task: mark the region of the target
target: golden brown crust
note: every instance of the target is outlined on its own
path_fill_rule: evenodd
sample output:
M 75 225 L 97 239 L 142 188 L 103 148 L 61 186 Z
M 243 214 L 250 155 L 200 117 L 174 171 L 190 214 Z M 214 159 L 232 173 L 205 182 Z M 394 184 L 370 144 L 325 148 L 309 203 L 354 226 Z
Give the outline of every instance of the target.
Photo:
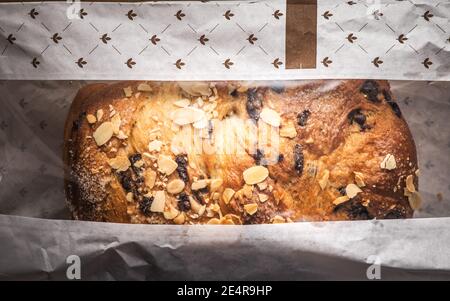
M 413 212 L 409 200 L 417 195 L 417 159 L 415 146 L 408 127 L 390 93 L 388 81 L 349 80 L 340 81 L 286 82 L 281 87 L 272 82 L 255 84 L 234 82 L 197 83 L 193 86 L 167 82 L 125 82 L 89 85 L 80 90 L 71 107 L 65 129 L 66 195 L 75 219 L 130 223 L 264 223 L 309 220 L 335 220 L 412 217 Z M 244 177 L 245 172 L 258 165 L 258 174 L 268 171 L 268 177 L 256 184 Z M 98 129 L 100 126 L 107 128 L 104 145 Z M 175 163 L 176 170 L 168 175 L 164 175 L 164 169 Z M 273 150 L 260 147 L 263 139 Z M 405 189 L 408 175 L 413 188 Z M 164 199 L 162 208 L 157 208 L 162 194 Z M 110 136 L 111 123 L 118 125 Z M 168 158 L 170 162 L 166 165 L 161 158 Z M 183 103 L 193 109 L 182 109 Z M 206 188 L 193 190 L 193 185 Z M 226 197 L 230 191 L 234 193 L 230 199 Z M 182 188 L 181 194 L 174 186 Z

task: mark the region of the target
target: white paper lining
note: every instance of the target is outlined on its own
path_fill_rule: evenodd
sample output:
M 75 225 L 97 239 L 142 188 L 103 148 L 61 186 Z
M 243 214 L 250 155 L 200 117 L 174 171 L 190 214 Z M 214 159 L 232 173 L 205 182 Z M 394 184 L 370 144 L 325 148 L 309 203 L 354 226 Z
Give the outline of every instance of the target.
M 48 3 L 0 4 L 0 79 L 146 79 L 150 80 L 237 79 L 363 78 L 409 79 L 424 80 L 450 80 L 450 23 L 450 1 L 343 1 L 319 0 L 317 11 L 317 46 L 316 69 L 285 69 L 285 36 L 286 0 L 268 1 L 209 1 L 205 3 L 182 1 L 163 1 L 155 3 L 96 3 L 68 4 L 64 2 Z M 251 44 L 249 40 L 251 35 L 257 38 Z M 275 18 L 276 11 L 282 14 Z M 282 65 L 274 64 L 277 59 Z
M 45 220 L 0 215 L 0 241 L 2 245 L 0 260 L 0 279 L 15 279 L 66 280 L 67 258 L 70 254 L 80 256 L 81 280 L 292 280 L 368 280 L 367 271 L 372 264 L 376 264 L 381 280 L 448 280 L 450 276 L 450 227 L 449 218 L 371 221 L 308 223 L 247 226 L 184 226 L 162 225 L 134 225 Z

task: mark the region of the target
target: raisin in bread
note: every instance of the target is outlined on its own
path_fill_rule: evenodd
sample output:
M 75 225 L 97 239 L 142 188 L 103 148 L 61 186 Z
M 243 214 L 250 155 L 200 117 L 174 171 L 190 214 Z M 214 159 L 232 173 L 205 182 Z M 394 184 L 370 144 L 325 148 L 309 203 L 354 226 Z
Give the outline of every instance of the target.
M 400 218 L 411 217 L 419 203 L 416 150 L 412 136 L 386 81 L 362 80 L 343 81 L 275 82 L 192 82 L 122 82 L 110 84 L 91 84 L 81 89 L 72 104 L 65 127 L 66 194 L 74 219 L 127 223 L 176 224 L 250 224 L 310 221 Z

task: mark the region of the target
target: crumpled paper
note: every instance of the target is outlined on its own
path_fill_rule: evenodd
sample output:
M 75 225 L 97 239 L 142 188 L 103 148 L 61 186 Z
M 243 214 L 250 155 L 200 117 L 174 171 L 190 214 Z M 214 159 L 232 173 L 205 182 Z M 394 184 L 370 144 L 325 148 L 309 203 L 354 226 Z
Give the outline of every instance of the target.
M 367 274 L 375 275 L 383 280 L 450 280 L 450 218 L 309 223 L 245 226 L 206 226 L 138 225 L 49 220 L 0 215 L 0 241 L 2 246 L 0 260 L 0 279 L 39 280 L 65 280 L 68 267 L 66 260 L 69 255 L 79 256 L 81 280 L 306 280 L 368 280 Z

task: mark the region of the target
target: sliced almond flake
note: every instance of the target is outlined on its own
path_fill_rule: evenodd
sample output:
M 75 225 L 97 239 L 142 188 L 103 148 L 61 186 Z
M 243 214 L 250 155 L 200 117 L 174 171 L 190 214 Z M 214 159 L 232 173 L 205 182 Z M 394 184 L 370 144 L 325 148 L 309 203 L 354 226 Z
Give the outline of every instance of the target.
M 160 152 L 161 150 L 161 148 L 163 144 L 164 143 L 158 140 L 154 140 L 150 142 L 148 146 L 148 150 L 151 152 Z
M 222 195 L 222 198 L 225 204 L 229 204 L 229 203 L 233 197 L 235 193 L 235 191 L 233 189 L 229 188 L 225 188 L 225 189 Z
M 207 112 L 211 112 L 212 111 L 217 107 L 217 103 L 216 102 L 213 102 L 209 103 L 203 106 L 203 110 Z
M 326 188 L 328 184 L 329 176 L 330 173 L 328 169 L 327 168 L 324 172 L 323 176 L 322 177 L 319 181 L 319 185 L 323 191 L 324 189 L 325 191 L 325 187 Z
M 365 200 L 361 203 L 364 207 L 368 207 L 369 206 L 370 200 Z
M 109 141 L 113 135 L 113 124 L 110 122 L 104 122 L 99 126 L 93 134 L 94 139 L 97 145 L 99 146 L 103 145 Z
M 100 122 L 104 114 L 104 113 L 103 109 L 98 109 L 96 113 L 97 121 Z
M 409 203 L 412 209 L 415 210 L 419 209 L 421 207 L 422 201 L 420 194 L 416 191 L 415 192 L 411 192 L 411 194 L 408 198 Z
M 408 187 L 404 187 L 404 196 L 410 197 L 409 196 L 413 193 L 406 188 Z
M 173 160 L 169 157 L 164 155 L 159 155 L 158 157 L 157 164 L 160 172 L 165 173 L 163 174 L 169 175 L 173 173 L 176 169 L 178 166 L 178 164 Z
M 391 154 L 387 154 L 389 155 L 386 155 L 380 164 L 380 167 L 383 169 L 392 170 L 396 168 L 396 162 L 395 157 Z
M 132 89 L 131 87 L 127 87 L 123 89 L 125 96 L 126 97 L 128 98 L 132 96 Z
M 263 108 L 263 109 L 260 114 L 260 118 L 266 123 L 274 127 L 279 127 L 281 122 L 281 118 L 279 114 L 275 111 L 271 109 L 267 108 Z
M 216 192 L 213 193 L 211 198 L 215 201 L 218 201 L 220 198 L 220 193 Z
M 215 212 L 211 210 L 211 206 L 209 207 L 207 207 L 206 210 L 206 217 L 212 217 L 216 215 L 216 214 Z
M 173 194 L 177 194 L 183 191 L 185 187 L 185 182 L 179 179 L 175 179 L 173 180 L 167 184 L 166 190 L 170 193 Z
M 314 139 L 311 137 L 310 137 L 304 141 L 306 142 L 304 143 L 309 144 L 313 144 L 314 143 Z
M 220 211 L 220 206 L 217 204 L 212 204 L 210 207 L 212 211 L 213 211 L 217 213 Z
M 213 91 L 214 95 L 218 95 L 218 91 L 215 85 L 215 83 L 210 83 L 210 87 Z
M 416 190 L 414 184 L 414 179 L 413 175 L 408 175 L 405 182 L 406 182 L 406 188 L 411 192 L 415 192 Z
M 209 225 L 219 225 L 221 221 L 217 218 L 212 218 L 206 223 Z
M 117 138 L 123 140 L 128 138 L 128 136 L 121 130 L 120 129 L 118 135 L 117 133 Z
M 274 224 L 284 223 L 286 222 L 284 218 L 282 217 L 283 216 L 278 215 L 274 216 L 271 220 L 271 222 Z
M 191 197 L 189 197 L 191 207 L 192 211 L 199 215 L 199 216 L 203 215 L 206 209 L 206 205 L 202 205 L 200 204 L 195 200 Z
M 268 186 L 267 182 L 260 182 L 262 183 L 258 183 L 257 185 L 260 191 L 261 191 L 265 190 Z
M 86 117 L 87 120 L 89 124 L 92 124 L 96 122 L 97 120 L 97 119 L 94 115 L 90 114 L 89 113 Z
M 249 199 L 251 199 L 253 195 L 253 187 L 252 185 L 248 185 L 246 183 L 242 189 L 242 192 L 245 197 Z
M 415 171 L 415 175 L 418 177 L 420 173 L 420 170 L 418 169 Z
M 362 191 L 357 185 L 353 184 L 348 184 L 346 187 L 346 193 L 347 195 L 350 199 L 355 197 L 358 193 L 362 192 Z
M 166 198 L 164 191 L 156 191 L 154 197 L 153 201 L 150 208 L 151 212 L 158 212 L 163 213 L 165 208 L 165 204 Z
M 126 195 L 126 198 L 128 202 L 133 202 L 133 193 L 132 192 L 128 192 Z
M 238 200 L 240 201 L 238 202 L 242 202 L 240 203 L 244 202 L 244 198 L 242 189 L 239 190 L 234 194 L 234 198 Z
M 202 110 L 191 107 L 188 107 L 184 108 L 180 108 L 173 111 L 171 118 L 175 124 L 180 125 L 185 125 L 197 122 L 198 121 L 206 118 L 205 116 L 205 112 Z
M 349 197 L 345 195 L 346 196 L 342 196 L 337 198 L 333 201 L 334 206 L 335 204 L 336 206 L 341 204 L 350 200 L 350 198 Z
M 156 172 L 151 169 L 146 169 L 144 173 L 144 176 L 145 184 L 148 189 L 152 189 L 154 187 L 156 180 L 157 175 Z
M 114 158 L 112 158 L 108 160 L 108 164 L 114 169 L 120 172 L 125 171 L 131 166 L 131 164 L 128 158 L 124 155 L 121 155 Z
M 262 203 L 266 202 L 269 198 L 269 197 L 268 195 L 259 193 L 258 196 L 260 202 Z
M 134 162 L 133 166 L 139 168 L 141 168 L 144 164 L 144 160 L 139 160 L 135 162 Z
M 248 204 L 244 205 L 244 210 L 245 210 L 247 214 L 252 215 L 256 213 L 258 209 L 258 204 L 256 203 L 250 203 L 252 204 Z
M 181 212 L 178 216 L 173 219 L 173 222 L 178 225 L 184 224 L 185 222 L 186 216 L 184 212 Z
M 197 129 L 202 129 L 207 127 L 208 125 L 208 121 L 206 117 L 205 115 L 205 117 L 196 122 L 193 123 L 193 127 Z M 206 134 L 209 134 L 207 133 L 209 132 L 205 131 Z
M 243 177 L 245 182 L 249 185 L 253 185 L 259 183 L 263 181 L 267 178 L 269 174 L 269 170 L 266 167 L 262 166 L 254 166 L 247 169 L 243 172 Z
M 360 187 L 364 187 L 365 186 L 364 177 L 362 173 L 358 172 L 354 172 L 353 171 L 356 184 Z
M 152 92 L 152 88 L 149 84 L 145 83 L 140 83 L 137 88 L 138 91 L 145 92 Z
M 194 190 L 199 190 L 205 188 L 208 184 L 208 180 L 198 180 L 194 182 L 193 182 L 191 186 L 191 189 Z
M 222 186 L 223 182 L 224 181 L 220 178 L 214 178 L 216 179 L 211 179 L 209 183 L 210 185 L 210 190 L 212 193 L 216 191 Z
M 198 106 L 198 107 L 202 107 L 204 104 L 204 102 L 202 98 L 200 97 L 198 98 L 197 98 L 196 102 Z
M 143 153 L 142 154 L 142 155 L 152 160 L 153 161 L 157 160 L 157 157 L 148 153 L 149 152 L 145 152 Z
M 181 99 L 174 102 L 174 105 L 178 107 L 183 108 L 188 107 L 190 104 L 190 100 L 185 98 L 183 99 Z
M 237 90 L 239 93 L 243 93 L 248 91 L 249 87 L 244 85 L 241 85 L 241 86 L 237 88 Z
M 297 132 L 292 122 L 287 123 L 289 124 L 283 125 L 280 129 L 280 136 L 282 137 L 291 138 L 291 139 L 296 137 L 297 136 Z
M 111 118 L 111 122 L 113 126 L 113 133 L 116 135 L 118 135 L 120 131 L 121 121 L 121 119 L 120 114 L 116 114 Z
M 220 224 L 223 225 L 235 225 L 234 221 L 230 219 L 227 219 L 224 218 L 220 219 Z
M 242 225 L 242 221 L 240 217 L 241 216 L 239 216 L 235 214 L 230 214 L 230 213 L 225 215 L 224 214 L 223 219 L 228 220 L 232 220 L 234 224 L 238 225 Z
M 180 214 L 180 211 L 173 206 L 174 205 L 169 205 L 168 208 L 168 210 L 164 211 L 163 215 L 166 220 L 172 220 Z
M 178 82 L 178 84 L 182 90 L 183 90 L 188 94 L 192 96 L 211 96 L 212 92 L 210 87 L 208 83 L 204 82 Z

